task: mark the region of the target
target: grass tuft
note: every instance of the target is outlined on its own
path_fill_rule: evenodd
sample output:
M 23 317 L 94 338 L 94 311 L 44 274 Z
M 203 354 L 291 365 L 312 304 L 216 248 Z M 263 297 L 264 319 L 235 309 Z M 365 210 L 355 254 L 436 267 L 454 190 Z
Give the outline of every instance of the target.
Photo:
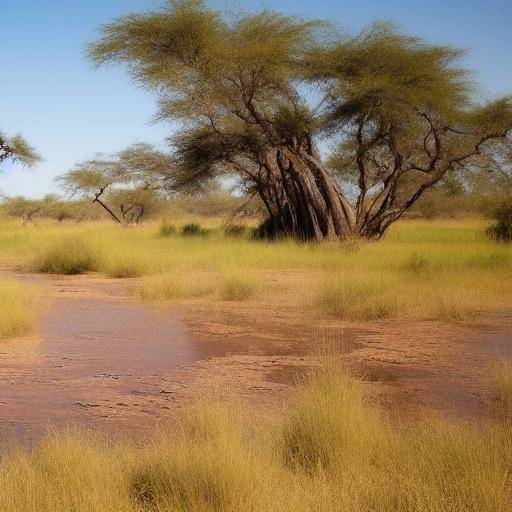
M 31 288 L 23 284 L 10 282 L 0 282 L 0 339 L 4 339 L 24 335 L 34 330 L 37 322 L 38 314 L 38 294 Z
M 493 377 L 493 397 L 499 413 L 502 417 L 512 422 L 512 362 L 506 361 L 502 361 L 496 368 Z
M 100 261 L 97 253 L 90 244 L 82 237 L 74 237 L 70 236 L 59 239 L 53 244 L 48 246 L 39 253 L 34 260 L 31 266 L 32 269 L 39 273 L 60 274 L 68 275 L 79 274 L 86 272 L 98 270 Z
M 348 319 L 367 320 L 378 320 L 393 317 L 398 311 L 398 306 L 395 297 L 386 291 L 386 286 L 380 280 L 361 276 L 359 278 L 337 277 L 327 280 L 319 290 L 315 299 L 315 306 L 320 313 L 328 318 L 344 320 Z
M 261 282 L 254 276 L 235 271 L 231 271 L 223 276 L 220 286 L 220 294 L 223 301 L 242 301 L 251 299 L 257 296 L 261 290 Z
M 183 225 L 181 229 L 181 235 L 184 236 L 188 237 L 201 236 L 205 236 L 208 234 L 208 230 L 201 227 L 201 225 L 197 223 L 189 223 L 184 225 Z
M 176 228 L 173 224 L 166 222 L 168 221 L 164 221 L 160 224 L 159 229 L 159 236 L 165 238 L 174 236 L 176 233 Z

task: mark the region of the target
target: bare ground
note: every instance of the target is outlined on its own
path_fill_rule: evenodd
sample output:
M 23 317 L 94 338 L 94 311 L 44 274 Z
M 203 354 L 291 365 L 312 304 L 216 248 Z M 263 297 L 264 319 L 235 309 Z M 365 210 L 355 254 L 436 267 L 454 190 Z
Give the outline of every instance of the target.
M 37 336 L 0 343 L 0 439 L 33 442 L 50 428 L 76 425 L 108 434 L 126 435 L 142 441 L 153 429 L 170 422 L 178 409 L 195 400 L 232 400 L 248 404 L 262 412 L 278 411 L 286 401 L 295 382 L 315 363 L 323 352 L 336 352 L 341 360 L 364 380 L 369 399 L 382 404 L 391 415 L 412 416 L 431 411 L 471 418 L 489 416 L 491 408 L 490 373 L 498 357 L 512 357 L 512 310 L 505 307 L 472 326 L 427 322 L 320 323 L 298 318 L 289 310 L 253 303 L 200 306 L 147 308 L 128 297 L 131 280 L 110 280 L 95 276 L 60 278 L 19 275 L 3 273 L 3 277 L 42 285 L 48 290 L 49 309 L 42 317 Z

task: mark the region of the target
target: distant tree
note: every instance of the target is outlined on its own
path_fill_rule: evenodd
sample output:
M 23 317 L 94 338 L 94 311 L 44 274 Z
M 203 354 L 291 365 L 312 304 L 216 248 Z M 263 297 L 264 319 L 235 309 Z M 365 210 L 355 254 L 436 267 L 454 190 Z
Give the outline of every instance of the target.
M 32 165 L 40 160 L 40 156 L 35 151 L 22 136 L 19 135 L 9 138 L 0 131 L 0 164 L 7 160 L 10 160 L 16 162 L 20 162 L 26 165 Z
M 124 63 L 132 76 L 139 84 L 160 94 L 159 119 L 171 119 L 181 125 L 173 141 L 183 179 L 177 183 L 206 187 L 213 178 L 237 175 L 246 189 L 259 194 L 268 212 L 266 232 L 290 234 L 305 239 L 319 240 L 357 236 L 377 238 L 429 189 L 492 143 L 505 139 L 512 125 L 512 101 L 505 97 L 483 105 L 475 104 L 468 72 L 456 66 L 462 52 L 446 46 L 431 45 L 418 38 L 404 35 L 382 22 L 354 37 L 342 36 L 323 24 L 267 11 L 228 17 L 197 0 L 169 1 L 162 10 L 125 16 L 103 27 L 103 38 L 90 46 L 90 56 L 97 64 Z M 322 136 L 336 149 L 330 165 L 322 159 L 316 144 Z M 322 96 L 316 108 L 311 108 L 311 97 Z
M 25 222 L 32 221 L 33 217 L 41 211 L 42 207 L 41 201 L 19 197 L 15 197 L 13 198 L 5 198 L 2 203 L 2 210 L 7 216 L 23 220 Z
M 71 170 L 58 178 L 59 182 L 69 194 L 85 197 L 91 197 L 93 202 L 99 204 L 118 223 L 139 222 L 144 215 L 152 211 L 160 193 L 171 189 L 179 174 L 174 171 L 176 164 L 174 158 L 166 153 L 157 150 L 146 144 L 137 144 L 112 156 L 95 158 L 78 164 Z

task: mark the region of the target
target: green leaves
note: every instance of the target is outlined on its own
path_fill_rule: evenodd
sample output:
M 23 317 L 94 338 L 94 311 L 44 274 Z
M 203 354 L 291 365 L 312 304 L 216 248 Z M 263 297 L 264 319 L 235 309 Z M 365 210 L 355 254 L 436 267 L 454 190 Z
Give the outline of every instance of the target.
M 8 159 L 29 166 L 34 164 L 41 160 L 41 158 L 28 142 L 20 135 L 9 138 L 4 135 L 0 131 L 0 163 Z

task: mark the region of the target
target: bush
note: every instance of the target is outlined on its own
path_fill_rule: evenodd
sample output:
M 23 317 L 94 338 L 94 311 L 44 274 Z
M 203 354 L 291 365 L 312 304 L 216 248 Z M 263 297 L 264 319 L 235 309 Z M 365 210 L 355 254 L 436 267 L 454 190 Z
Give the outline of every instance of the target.
M 208 234 L 208 230 L 202 228 L 200 224 L 196 223 L 189 223 L 182 226 L 181 231 L 181 235 L 184 236 L 205 236 Z
M 89 243 L 79 237 L 66 237 L 57 241 L 43 250 L 34 260 L 32 267 L 36 272 L 41 273 L 72 275 L 92 271 L 97 271 L 99 268 L 99 258 Z
M 174 225 L 164 221 L 160 226 L 159 229 L 159 236 L 162 237 L 170 237 L 176 234 L 176 228 Z
M 504 242 L 508 242 L 512 241 L 512 203 L 507 202 L 500 205 L 492 214 L 492 218 L 495 222 L 488 228 L 487 232 L 490 237 L 495 240 Z

